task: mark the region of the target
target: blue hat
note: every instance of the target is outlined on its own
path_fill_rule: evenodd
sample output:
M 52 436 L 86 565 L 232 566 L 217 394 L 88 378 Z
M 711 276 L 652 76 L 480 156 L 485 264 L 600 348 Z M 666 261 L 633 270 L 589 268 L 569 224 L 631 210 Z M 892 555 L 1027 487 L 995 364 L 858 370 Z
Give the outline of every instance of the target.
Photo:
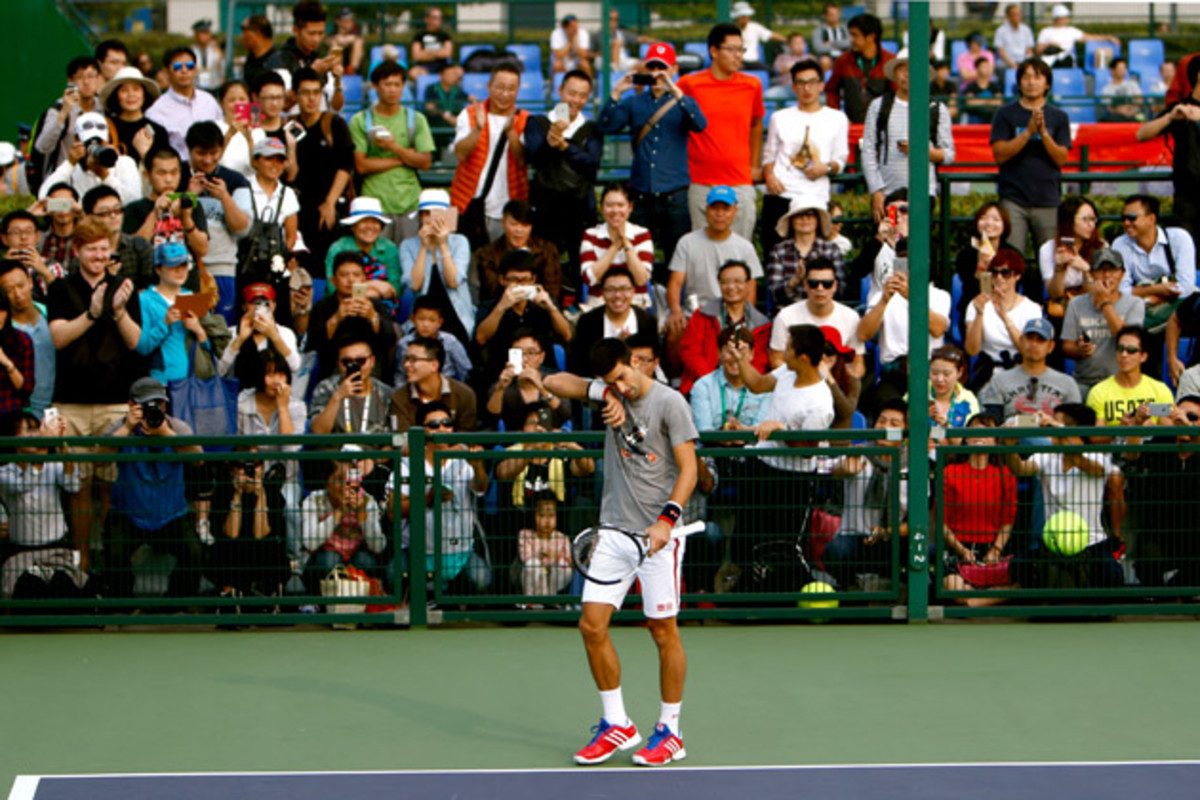
M 1039 336 L 1049 341 L 1055 340 L 1054 330 L 1050 321 L 1041 317 L 1028 320 L 1022 330 L 1022 334 L 1031 334 Z
M 155 246 L 153 253 L 153 267 L 173 267 L 187 264 L 189 260 L 187 248 L 181 243 L 168 241 Z
M 724 203 L 730 205 L 737 205 L 738 201 L 736 192 L 730 186 L 719 185 L 711 188 L 706 199 L 706 207 L 715 203 Z

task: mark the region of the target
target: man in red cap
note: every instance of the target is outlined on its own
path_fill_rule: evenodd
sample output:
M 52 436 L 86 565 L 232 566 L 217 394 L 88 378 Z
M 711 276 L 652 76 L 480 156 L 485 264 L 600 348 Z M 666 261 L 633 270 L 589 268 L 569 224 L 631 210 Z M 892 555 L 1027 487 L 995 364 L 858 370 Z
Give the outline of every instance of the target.
M 644 62 L 645 72 L 653 82 L 646 91 L 622 97 L 634 84 L 634 74 L 626 74 L 614 87 L 597 120 L 597 124 L 602 133 L 610 135 L 628 129 L 632 137 L 633 156 L 630 185 L 633 192 L 632 221 L 653 231 L 656 241 L 664 250 L 664 265 L 669 263 L 679 238 L 692 228 L 687 206 L 687 190 L 691 181 L 688 162 L 688 140 L 691 133 L 704 131 L 708 123 L 696 100 L 685 95 L 673 81 L 677 69 L 675 49 L 669 43 L 654 43 L 647 51 Z M 657 282 L 666 283 L 664 274 L 654 276 Z
M 256 353 L 272 347 L 284 358 L 293 375 L 299 372 L 301 365 L 301 357 L 295 333 L 288 327 L 277 324 L 275 320 L 276 296 L 273 287 L 266 283 L 252 283 L 243 290 L 243 314 L 239 321 L 236 337 L 228 344 L 218 363 L 220 375 L 227 375 L 238 360 L 243 347 L 248 341 L 254 343 L 252 352 Z

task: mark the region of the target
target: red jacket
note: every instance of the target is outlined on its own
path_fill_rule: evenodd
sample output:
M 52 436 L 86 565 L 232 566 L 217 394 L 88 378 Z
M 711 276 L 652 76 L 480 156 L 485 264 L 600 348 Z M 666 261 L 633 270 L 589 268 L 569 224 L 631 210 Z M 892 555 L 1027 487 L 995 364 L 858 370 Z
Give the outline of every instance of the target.
M 691 315 L 680 343 L 680 353 L 683 364 L 680 391 L 686 395 L 698 379 L 720 367 L 718 339 L 723 327 L 722 300 L 716 299 L 707 303 Z M 747 305 L 747 317 L 754 340 L 753 366 L 762 373 L 768 371 L 768 348 L 772 324 L 757 308 Z

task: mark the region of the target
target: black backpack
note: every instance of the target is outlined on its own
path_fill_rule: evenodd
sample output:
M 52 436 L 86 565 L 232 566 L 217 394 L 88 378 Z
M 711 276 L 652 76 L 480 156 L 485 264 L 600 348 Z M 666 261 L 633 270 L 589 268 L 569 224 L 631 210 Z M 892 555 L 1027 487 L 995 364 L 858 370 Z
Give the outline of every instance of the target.
M 495 49 L 482 49 L 474 51 L 462 64 L 463 70 L 469 73 L 490 73 L 494 68 L 503 63 L 513 65 L 519 70 L 523 69 L 520 59 L 516 55 L 501 48 Z
M 882 97 L 876 128 L 876 156 L 880 164 L 884 162 L 886 151 L 888 126 L 890 115 L 895 99 L 895 92 L 886 92 Z M 931 144 L 937 147 L 937 130 L 940 119 L 940 112 L 941 104 L 936 101 L 930 101 L 929 105 L 930 113 L 929 135 Z
M 238 265 L 236 275 L 236 289 L 239 299 L 245 287 L 254 283 L 267 283 L 274 289 L 276 300 L 275 321 L 287 325 L 291 322 L 290 301 L 290 273 L 286 268 L 286 264 L 291 256 L 287 248 L 283 227 L 279 220 L 286 188 L 280 183 L 278 201 L 268 219 L 262 219 L 257 208 L 253 190 L 250 191 L 252 221 L 249 234 L 238 244 Z M 280 257 L 285 265 L 284 270 L 277 271 L 272 267 L 276 256 Z

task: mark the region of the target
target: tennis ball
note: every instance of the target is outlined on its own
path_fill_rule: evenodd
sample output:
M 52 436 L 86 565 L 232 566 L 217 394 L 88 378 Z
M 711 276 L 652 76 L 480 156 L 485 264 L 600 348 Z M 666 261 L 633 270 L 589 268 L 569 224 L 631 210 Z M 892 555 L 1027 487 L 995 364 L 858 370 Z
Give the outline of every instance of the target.
M 1075 556 L 1088 546 L 1089 528 L 1087 521 L 1078 513 L 1067 510 L 1056 512 L 1046 523 L 1043 530 L 1043 541 L 1051 552 L 1066 556 Z
M 817 609 L 837 608 L 839 604 L 837 599 L 823 599 L 819 600 L 799 600 L 796 607 L 804 609 L 812 608 Z M 805 585 L 801 590 L 801 594 L 811 594 L 832 593 L 836 591 L 833 587 L 826 583 L 818 581 L 814 581 Z M 811 618 L 810 621 L 817 624 L 828 622 L 827 618 Z

